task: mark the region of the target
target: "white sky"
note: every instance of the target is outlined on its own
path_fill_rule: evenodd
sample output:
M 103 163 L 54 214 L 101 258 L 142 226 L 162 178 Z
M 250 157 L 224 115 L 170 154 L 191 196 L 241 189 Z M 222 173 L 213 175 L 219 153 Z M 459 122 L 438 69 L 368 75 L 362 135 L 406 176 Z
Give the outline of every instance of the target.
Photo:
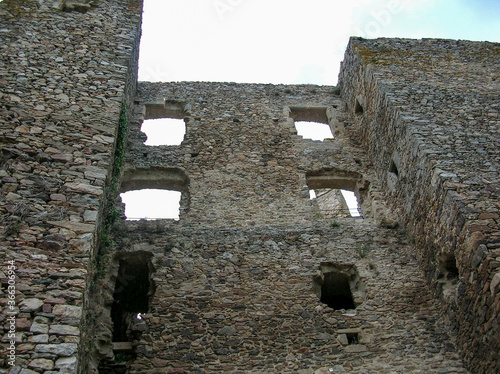
M 145 219 L 157 219 L 162 218 L 175 219 L 179 219 L 179 208 L 181 196 L 181 192 L 155 189 L 146 189 L 144 190 L 136 190 L 130 191 L 120 194 L 122 201 L 125 205 L 125 214 L 128 220 Z
M 141 126 L 141 131 L 147 135 L 147 139 L 143 144 L 151 146 L 168 145 L 180 145 L 184 138 L 186 131 L 184 119 L 162 118 L 160 119 L 156 119 L 144 120 Z
M 308 139 L 316 140 L 320 140 L 322 141 L 327 138 L 334 138 L 334 136 L 329 125 L 323 123 L 306 121 L 295 121 L 295 125 L 298 135 Z
M 336 85 L 340 64 L 350 35 L 370 38 L 379 37 L 440 38 L 500 41 L 500 0 L 352 0 L 348 1 L 330 0 L 145 0 L 142 39 L 141 43 L 139 80 L 156 81 L 223 81 L 286 84 L 307 83 Z

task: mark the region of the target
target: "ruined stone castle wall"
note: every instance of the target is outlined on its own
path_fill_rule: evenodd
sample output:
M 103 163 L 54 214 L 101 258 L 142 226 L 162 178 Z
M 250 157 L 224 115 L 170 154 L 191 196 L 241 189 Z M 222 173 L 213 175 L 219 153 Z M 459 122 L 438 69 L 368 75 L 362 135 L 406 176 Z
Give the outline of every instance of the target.
M 127 370 L 132 373 L 203 373 L 226 372 L 311 373 L 331 369 L 335 372 L 417 372 L 442 371 L 465 372 L 448 325 L 439 317 L 437 305 L 430 295 L 412 245 L 401 232 L 390 225 L 375 175 L 357 139 L 344 128 L 346 114 L 335 87 L 292 86 L 222 83 L 153 83 L 141 82 L 138 89 L 125 155 L 121 191 L 154 187 L 182 191 L 187 197 L 182 200 L 180 220 L 125 221 L 115 226 L 116 252 L 108 279 L 114 286 L 114 300 L 107 312 L 114 331 L 107 346 L 113 348 L 113 358 L 101 360 L 100 371 Z M 325 217 L 307 192 L 311 188 L 351 189 L 359 196 L 364 219 Z M 145 146 L 146 137 L 140 130 L 144 117 L 185 117 L 186 133 L 184 141 L 178 146 Z M 306 118 L 328 121 L 335 137 L 324 141 L 304 139 L 296 134 L 294 120 Z M 354 304 L 336 307 L 326 306 L 324 284 L 339 278 L 346 279 Z M 120 306 L 129 294 L 142 295 L 142 304 L 127 309 Z M 131 269 L 135 263 L 148 270 L 148 280 Z
M 500 150 L 498 96 L 500 91 L 498 81 L 499 72 L 499 44 L 462 41 L 381 39 L 368 41 L 352 38 L 340 74 L 343 97 L 350 113 L 351 127 L 359 133 L 372 161 L 385 196 L 417 243 L 418 255 L 426 265 L 427 274 L 437 296 L 442 299 L 449 315 L 458 326 L 461 347 L 468 363 L 479 372 L 498 372 L 500 345 L 499 330 L 500 280 L 499 265 L 499 180 Z
M 498 361 L 498 225 L 498 126 L 496 45 L 434 41 L 351 41 L 341 73 L 342 91 L 330 86 L 215 83 L 136 83 L 141 1 L 131 0 L 5 0 L 0 3 L 0 180 L 0 254 L 16 267 L 16 365 L 12 370 L 4 354 L 9 338 L 7 265 L 0 269 L 2 319 L 0 373 L 212 373 L 216 372 L 317 373 L 467 372 L 460 357 L 459 347 L 472 371 L 493 372 Z M 180 220 L 125 221 L 119 192 L 156 187 L 181 192 Z M 309 189 L 348 189 L 356 194 L 364 220 L 324 214 L 322 204 L 309 198 Z M 178 146 L 145 146 L 141 125 L 146 118 L 184 118 L 187 134 Z M 314 120 L 330 125 L 334 138 L 316 142 L 296 135 L 294 121 Z M 450 319 L 440 316 L 440 305 L 429 291 L 428 280 L 448 308 Z M 458 340 L 449 319 L 460 323 Z
M 85 312 L 84 304 L 90 279 L 91 260 L 95 257 L 104 196 L 113 161 L 114 146 L 122 104 L 126 104 L 135 90 L 141 7 L 140 1 L 92 1 L 70 2 L 21 0 L 4 0 L 0 5 L 0 239 L 2 295 L 0 372 L 33 373 L 75 373 L 78 367 L 77 354 L 93 343 L 85 326 L 80 326 Z M 16 364 L 13 369 L 8 362 L 6 353 L 10 325 L 6 319 L 9 309 L 7 296 L 8 274 L 6 261 L 13 261 L 15 267 L 16 307 Z
M 139 132 L 143 117 L 136 124 L 133 119 L 130 128 L 132 141 L 128 144 L 124 167 L 125 177 L 131 179 L 142 170 L 154 167 L 158 169 L 176 168 L 186 176 L 185 189 L 188 196 L 181 219 L 184 225 L 195 226 L 254 227 L 285 223 L 290 226 L 306 224 L 314 218 L 313 206 L 310 202 L 306 174 L 311 171 L 337 170 L 338 174 L 350 174 L 347 178 L 352 186 L 364 182 L 360 159 L 357 164 L 348 145 L 343 145 L 338 141 L 317 142 L 297 136 L 290 108 L 301 107 L 318 108 L 327 119 L 326 112 L 334 113 L 341 104 L 338 96 L 333 93 L 333 87 L 219 84 L 211 83 L 153 84 L 141 83 L 139 87 L 139 98 L 147 117 L 148 109 L 158 103 L 162 105 L 167 100 L 187 109 L 184 113 L 187 132 L 181 146 L 164 146 L 154 147 L 143 145 L 144 135 Z M 331 114 L 331 122 L 337 121 L 335 115 Z

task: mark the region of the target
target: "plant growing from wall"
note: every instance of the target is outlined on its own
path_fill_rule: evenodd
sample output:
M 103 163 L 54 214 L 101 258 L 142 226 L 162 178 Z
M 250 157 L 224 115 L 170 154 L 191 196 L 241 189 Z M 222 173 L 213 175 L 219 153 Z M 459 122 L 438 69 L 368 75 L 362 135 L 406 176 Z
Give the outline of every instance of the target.
M 368 245 L 364 244 L 361 244 L 357 249 L 357 251 L 359 255 L 361 258 L 365 258 L 367 256 L 369 249 Z
M 96 260 L 98 266 L 103 261 L 103 257 L 110 252 L 114 245 L 113 236 L 111 232 L 112 227 L 121 215 L 120 211 L 116 207 L 116 203 L 119 193 L 119 184 L 122 171 L 123 161 L 125 150 L 125 141 L 128 128 L 127 109 L 126 104 L 122 104 L 119 120 L 115 147 L 114 158 L 110 182 L 106 192 L 104 209 L 98 253 Z M 99 272 L 97 275 L 102 276 Z
M 87 302 L 88 304 L 99 305 L 103 305 L 102 300 L 106 298 L 105 292 L 109 289 L 102 283 L 108 281 L 107 276 L 109 266 L 115 243 L 112 230 L 114 225 L 121 216 L 120 211 L 116 208 L 116 204 L 119 194 L 119 186 L 125 150 L 125 141 L 128 129 L 127 106 L 124 102 L 121 108 L 115 144 L 111 174 L 105 194 L 102 218 L 97 252 L 92 265 L 91 280 L 89 284 L 89 295 L 91 302 Z M 95 339 L 96 333 L 95 329 L 102 314 L 102 309 L 87 307 L 84 324 L 87 332 L 85 338 L 90 342 Z M 82 354 L 82 360 L 87 366 L 82 368 L 82 373 L 95 372 L 98 367 L 90 368 L 89 365 L 97 365 L 95 358 L 100 354 L 95 351 L 100 349 L 94 344 L 86 344 L 85 350 Z

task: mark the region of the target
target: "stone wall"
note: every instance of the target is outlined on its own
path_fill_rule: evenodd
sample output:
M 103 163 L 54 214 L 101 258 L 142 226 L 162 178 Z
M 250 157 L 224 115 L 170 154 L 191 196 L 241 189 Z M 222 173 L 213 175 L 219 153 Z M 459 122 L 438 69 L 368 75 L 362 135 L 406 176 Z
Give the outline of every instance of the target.
M 137 100 L 148 108 L 165 100 L 187 108 L 185 114 L 187 132 L 181 147 L 169 146 L 150 147 L 143 144 L 144 135 L 139 132 L 143 117 L 133 118 L 130 128 L 130 139 L 125 157 L 124 173 L 131 176 L 149 168 L 177 168 L 187 175 L 189 186 L 189 202 L 181 218 L 183 225 L 233 227 L 266 226 L 276 224 L 296 225 L 310 222 L 315 214 L 309 199 L 306 172 L 337 169 L 339 173 L 349 171 L 354 184 L 363 180 L 361 161 L 355 162 L 351 155 L 351 147 L 340 142 L 316 142 L 299 138 L 288 108 L 296 106 L 322 108 L 323 113 L 336 111 L 340 104 L 340 98 L 332 92 L 334 87 L 250 85 L 203 83 L 155 84 L 140 83 Z
M 374 172 L 358 141 L 343 125 L 347 117 L 335 87 L 292 86 L 222 83 L 143 83 L 139 84 L 125 155 L 122 191 L 152 187 L 179 190 L 189 197 L 182 200 L 180 220 L 124 221 L 114 226 L 115 249 L 107 279 L 114 288 L 103 320 L 114 327 L 111 333 L 106 326 L 98 335 L 114 353 L 100 363 L 100 372 L 158 373 L 267 372 L 305 373 L 324 372 L 466 372 L 455 347 L 453 331 L 440 317 L 414 254 L 416 250 L 402 231 L 395 229 L 394 218 L 385 208 Z M 316 202 L 309 199 L 309 188 L 350 189 L 358 195 L 364 219 L 325 217 Z M 185 116 L 186 136 L 179 146 L 145 146 L 146 137 L 140 130 L 144 118 L 159 117 Z M 293 117 L 328 121 L 336 138 L 324 141 L 304 139 L 296 134 Z M 329 283 L 345 279 L 352 304 L 328 304 Z M 132 270 L 133 263 L 148 270 L 148 280 Z M 142 301 L 121 307 L 130 293 Z
M 0 216 L 1 300 L 1 337 L 0 372 L 23 373 L 73 373 L 78 371 L 78 354 L 92 344 L 92 337 L 81 333 L 88 328 L 82 322 L 92 263 L 95 256 L 104 196 L 113 161 L 115 139 L 122 105 L 129 104 L 136 85 L 137 58 L 142 2 L 129 0 L 62 2 L 43 0 L 4 0 L 0 5 Z M 8 312 L 16 312 L 16 361 L 13 368 L 5 352 L 10 344 Z M 15 268 L 16 307 L 10 311 L 7 297 L 8 275 L 7 261 L 13 261 Z
M 341 72 L 341 91 L 330 86 L 215 83 L 136 83 L 141 0 L 90 1 L 6 0 L 0 3 L 1 28 L 0 81 L 0 254 L 15 265 L 16 366 L 12 367 L 4 354 L 10 343 L 8 261 L 0 271 L 2 319 L 0 373 L 209 373 L 213 372 L 296 373 L 350 372 L 355 373 L 466 373 L 458 348 L 472 372 L 494 373 L 498 368 L 498 308 L 499 303 L 498 242 L 498 44 L 443 41 L 351 41 Z M 126 221 L 118 192 L 153 187 L 182 192 L 179 220 Z M 309 189 L 354 190 L 364 219 L 330 217 L 309 195 Z M 179 146 L 146 146 L 140 128 L 145 118 L 184 118 L 187 132 Z M 293 123 L 301 119 L 328 123 L 335 138 L 316 142 L 298 136 Z
M 460 345 L 467 364 L 477 372 L 496 373 L 499 369 L 500 336 L 499 327 L 500 284 L 499 177 L 500 160 L 499 113 L 498 101 L 500 65 L 498 44 L 447 40 L 413 40 L 391 39 L 364 40 L 352 38 L 340 74 L 343 96 L 350 114 L 350 125 L 359 135 L 367 149 L 385 196 L 417 245 L 417 255 L 425 265 L 427 275 L 435 295 L 441 300 L 448 315 L 458 328 Z
M 123 228 L 117 256 L 123 258 L 132 253 L 151 253 L 151 279 L 154 284 L 147 310 L 131 329 L 142 334 L 131 339 L 132 351 L 115 350 L 115 362 L 107 367 L 129 366 L 130 373 L 264 373 L 296 373 L 309 374 L 318 372 L 389 373 L 397 372 L 414 373 L 440 372 L 465 373 L 454 342 L 453 333 L 440 317 L 414 255 L 415 250 L 402 233 L 373 225 L 367 221 L 346 218 L 323 222 L 292 228 L 283 227 L 226 229 L 220 228 L 191 229 L 173 222 L 127 222 Z M 356 273 L 349 280 L 356 308 L 335 310 L 322 303 L 318 291 L 321 266 L 350 267 Z M 135 279 L 128 275 L 127 284 L 132 285 Z

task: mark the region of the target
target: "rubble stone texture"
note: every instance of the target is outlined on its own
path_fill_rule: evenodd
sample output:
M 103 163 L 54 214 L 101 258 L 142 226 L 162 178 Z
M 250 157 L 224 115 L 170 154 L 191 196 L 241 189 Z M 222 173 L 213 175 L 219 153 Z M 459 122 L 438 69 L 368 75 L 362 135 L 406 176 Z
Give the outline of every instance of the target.
M 2 320 L 0 373 L 458 373 L 495 373 L 500 370 L 499 149 L 499 44 L 447 40 L 351 39 L 341 70 L 339 87 L 321 86 L 183 82 L 179 83 L 136 83 L 141 1 L 5 1 L 1 2 L 0 111 L 0 250 L 6 264 L 0 269 Z M 182 192 L 179 220 L 125 221 L 119 192 L 148 188 L 168 189 Z M 146 146 L 140 127 L 145 118 L 184 118 L 187 134 L 179 146 Z M 334 217 L 324 211 L 325 205 L 309 199 L 309 189 L 347 189 L 355 192 L 364 218 Z M 7 260 L 16 263 L 16 366 L 11 367 L 6 359 L 9 325 L 7 317 Z M 297 135 L 293 121 L 311 120 L 329 124 L 335 138 L 317 142 Z M 325 304 L 329 291 L 346 287 L 354 307 L 333 308 Z M 128 123 L 127 138 L 122 142 L 124 123 Z
M 123 103 L 130 104 L 135 90 L 140 22 L 141 3 L 132 1 L 100 1 L 99 6 L 86 11 L 63 12 L 58 8 L 59 1 L 5 0 L 0 4 L 0 172 L 1 187 L 0 210 L 0 267 L 2 322 L 0 372 L 24 373 L 64 373 L 77 372 L 77 359 L 84 346 L 89 346 L 92 338 L 86 336 L 87 327 L 82 325 L 92 265 L 96 253 L 104 194 L 111 168 L 119 114 Z M 13 369 L 7 362 L 8 335 L 7 313 L 7 263 L 11 260 L 15 261 L 17 298 L 16 365 Z

